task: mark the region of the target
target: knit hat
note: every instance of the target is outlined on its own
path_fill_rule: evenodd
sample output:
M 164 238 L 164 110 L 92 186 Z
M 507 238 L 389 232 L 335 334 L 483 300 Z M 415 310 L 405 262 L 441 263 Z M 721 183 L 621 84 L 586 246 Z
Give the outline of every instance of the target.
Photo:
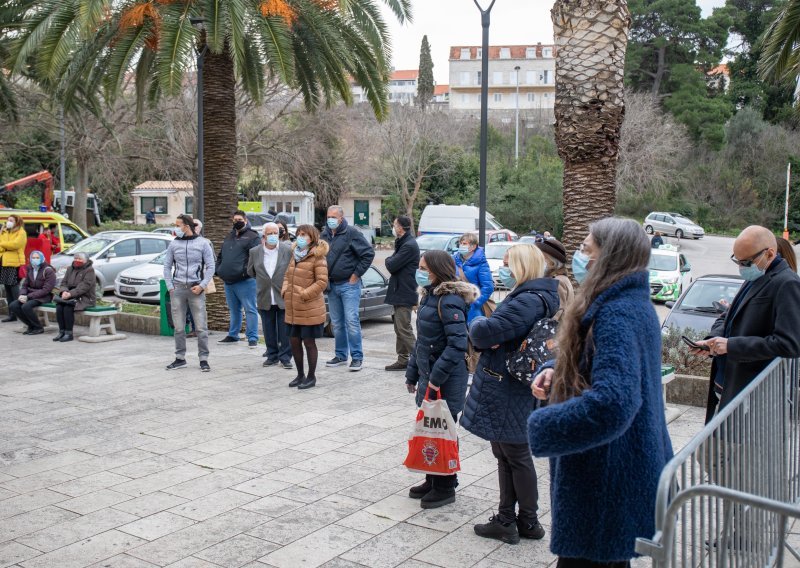
M 566 251 L 564 245 L 558 240 L 551 238 L 540 242 L 536 242 L 535 246 L 539 248 L 541 252 L 549 256 L 560 263 L 566 264 L 567 259 L 566 256 Z

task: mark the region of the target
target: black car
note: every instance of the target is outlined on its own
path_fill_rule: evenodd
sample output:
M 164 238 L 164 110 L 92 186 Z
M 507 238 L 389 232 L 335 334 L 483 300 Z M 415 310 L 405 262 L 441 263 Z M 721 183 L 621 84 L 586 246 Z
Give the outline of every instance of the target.
M 359 318 L 361 321 L 390 316 L 393 314 L 393 306 L 384 303 L 388 288 L 388 278 L 373 264 L 362 277 L 362 285 L 359 309 Z M 327 294 L 325 294 L 326 312 L 325 335 L 329 337 L 334 337 L 329 315 Z
M 683 293 L 676 302 L 666 302 L 666 306 L 672 309 L 662 325 L 662 330 L 668 330 L 671 326 L 679 329 L 692 328 L 701 336 L 709 332 L 715 320 L 726 310 L 740 289 L 744 281 L 739 275 L 707 275 L 696 279 Z

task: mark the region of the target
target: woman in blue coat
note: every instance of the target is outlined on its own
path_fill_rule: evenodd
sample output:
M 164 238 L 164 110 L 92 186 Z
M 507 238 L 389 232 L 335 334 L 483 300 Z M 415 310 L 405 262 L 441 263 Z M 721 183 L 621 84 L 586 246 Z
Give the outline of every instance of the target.
M 625 567 L 635 555 L 635 538 L 653 534 L 656 493 L 661 471 L 672 455 L 661 388 L 661 338 L 658 318 L 649 298 L 648 263 L 651 245 L 637 222 L 609 217 L 590 226 L 590 233 L 573 257 L 573 274 L 581 285 L 575 300 L 562 319 L 558 334 L 559 353 L 554 367 L 537 375 L 532 389 L 537 398 L 546 398 L 549 391 L 549 405 L 531 414 L 528 423 L 530 445 L 534 455 L 551 457 L 551 497 L 552 509 L 551 550 L 559 556 L 559 568 L 606 566 Z
M 498 513 L 490 518 L 488 523 L 475 525 L 474 530 L 477 535 L 516 545 L 521 537 L 539 539 L 544 536 L 544 530 L 538 520 L 538 496 L 537 479 L 527 437 L 527 420 L 534 407 L 534 400 L 529 386 L 514 378 L 506 369 L 506 361 L 510 353 L 517 350 L 536 322 L 543 318 L 553 316 L 559 309 L 558 280 L 544 277 L 547 265 L 543 253 L 533 245 L 521 244 L 510 248 L 506 253 L 499 276 L 511 291 L 490 317 L 478 317 L 471 323 L 469 332 L 471 343 L 482 352 L 467 398 L 460 424 L 467 430 L 479 437 L 491 442 L 492 451 L 497 460 L 500 495 Z M 515 513 L 519 504 L 519 516 Z
M 474 233 L 466 233 L 459 239 L 459 250 L 454 254 L 454 258 L 458 273 L 464 277 L 468 282 L 479 288 L 480 294 L 476 301 L 471 304 L 468 315 L 468 323 L 472 322 L 475 318 L 483 314 L 482 307 L 490 298 L 494 290 L 494 283 L 490 267 L 484 253 L 484 249 L 478 246 L 478 236 Z
M 434 391 L 440 391 L 441 397 L 446 401 L 454 420 L 463 409 L 468 379 L 465 357 L 467 346 L 467 328 L 466 321 L 469 304 L 476 299 L 478 291 L 470 284 L 457 280 L 455 266 L 452 257 L 444 251 L 427 251 L 420 260 L 420 266 L 416 273 L 416 279 L 421 288 L 422 296 L 417 314 L 417 340 L 406 371 L 406 385 L 409 393 L 416 393 L 416 406 L 421 406 L 428 385 Z M 455 501 L 455 489 L 457 485 L 457 474 L 448 476 L 428 475 L 424 483 L 410 489 L 409 496 L 421 500 L 422 509 L 437 508 Z

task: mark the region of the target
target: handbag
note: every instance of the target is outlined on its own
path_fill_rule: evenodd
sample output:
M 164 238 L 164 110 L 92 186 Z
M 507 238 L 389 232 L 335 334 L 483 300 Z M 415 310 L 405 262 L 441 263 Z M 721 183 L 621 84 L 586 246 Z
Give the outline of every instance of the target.
M 549 307 L 545 299 L 541 294 L 534 292 L 542 301 L 546 311 L 546 316 L 536 321 L 519 346 L 507 354 L 506 368 L 510 376 L 527 385 L 531 385 L 539 370 L 545 363 L 555 358 L 557 346 L 556 338 L 561 310 L 557 310 L 556 314 L 551 316 Z
M 408 441 L 408 452 L 403 464 L 411 471 L 425 474 L 445 476 L 454 474 L 460 470 L 457 426 L 453 418 L 446 401 L 441 398 L 441 392 L 437 391 L 437 400 L 429 400 L 430 386 L 428 386 L 422 403 L 417 413 L 412 431 Z
M 207 286 L 205 290 L 206 295 L 207 294 L 213 294 L 217 292 L 217 290 L 214 282 L 214 278 L 212 277 Z
M 65 300 L 59 295 L 55 295 L 53 299 L 54 303 L 74 307 L 77 303 L 77 299 L 72 298 Z

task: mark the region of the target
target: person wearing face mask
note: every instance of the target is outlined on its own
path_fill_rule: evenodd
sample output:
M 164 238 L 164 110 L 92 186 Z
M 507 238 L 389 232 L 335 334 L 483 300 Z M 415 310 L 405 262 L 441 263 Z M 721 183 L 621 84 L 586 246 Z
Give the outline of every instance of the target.
M 544 255 L 547 267 L 546 272 L 546 277 L 555 278 L 558 282 L 559 307 L 563 309 L 567 308 L 574 298 L 574 288 L 568 276 L 566 268 L 566 250 L 561 242 L 553 238 L 549 238 L 540 242 L 536 242 L 535 245 Z
M 224 281 L 225 295 L 230 315 L 229 333 L 218 343 L 225 344 L 238 344 L 242 323 L 242 312 L 244 309 L 246 322 L 246 336 L 249 348 L 256 348 L 258 343 L 258 314 L 256 306 L 256 280 L 248 274 L 249 250 L 261 245 L 261 237 L 251 228 L 243 211 L 237 210 L 233 216 L 233 228 L 225 238 L 216 260 L 216 274 Z
M 419 264 L 419 248 L 415 239 L 411 233 L 411 219 L 406 216 L 399 216 L 394 220 L 392 232 L 396 239 L 394 253 L 385 260 L 386 269 L 390 272 L 390 278 L 385 303 L 393 306 L 394 312 L 393 320 L 396 337 L 397 361 L 385 367 L 386 371 L 404 371 L 407 367 L 411 352 L 414 348 L 415 338 L 411 321 L 411 312 L 418 302 L 417 287 L 415 279 L 415 274 Z
M 264 336 L 267 348 L 265 354 L 267 358 L 263 364 L 264 368 L 281 364 L 284 369 L 293 369 L 291 361 L 292 354 L 285 323 L 285 305 L 281 292 L 285 274 L 292 256 L 291 246 L 287 241 L 280 242 L 278 224 L 272 222 L 264 224 L 263 231 L 262 246 L 252 248 L 249 253 L 248 274 L 256 279 L 257 287 L 257 306 L 261 319 Z
M 297 369 L 297 377 L 289 383 L 289 387 L 296 387 L 303 390 L 316 386 L 316 369 L 318 357 L 318 351 L 315 340 L 322 337 L 326 314 L 324 293 L 328 285 L 328 271 L 327 264 L 328 244 L 320 239 L 319 231 L 312 225 L 302 225 L 297 228 L 297 237 L 292 249 L 292 255 L 281 288 L 281 295 L 285 303 L 285 316 L 291 348 Z M 304 347 L 308 365 L 306 374 L 304 363 Z
M 371 265 L 375 255 L 375 251 L 362 233 L 349 225 L 340 206 L 335 205 L 328 208 L 326 226 L 320 238 L 329 244 L 327 260 L 329 275 L 328 307 L 335 338 L 335 356 L 325 363 L 327 367 L 347 366 L 348 356 L 352 357 L 348 370 L 356 372 L 361 370 L 363 361 L 361 326 L 359 317 L 361 293 L 361 278 Z
M 7 219 L 0 233 L 0 281 L 4 286 L 7 305 L 19 296 L 20 268 L 25 265 L 25 248 L 27 244 L 27 234 L 23 227 L 22 219 L 18 215 L 11 214 Z M 7 317 L 1 320 L 3 322 L 12 322 L 18 319 L 12 312 Z
M 489 315 L 489 312 L 484 310 L 484 306 L 491 297 L 494 291 L 494 282 L 492 276 L 491 269 L 485 256 L 484 249 L 478 246 L 479 242 L 477 233 L 466 233 L 460 238 L 458 251 L 454 254 L 454 258 L 458 272 L 466 281 L 478 287 L 480 291 L 480 296 L 469 308 L 468 323 L 473 321 L 477 317 L 481 315 Z
M 21 284 L 19 297 L 9 305 L 9 309 L 27 328 L 22 335 L 35 335 L 42 334 L 44 330 L 35 309 L 43 304 L 51 301 L 53 296 L 52 292 L 56 283 L 56 271 L 46 262 L 44 252 L 37 250 L 30 252 L 30 262 L 26 271 L 26 275 Z
M 277 223 L 279 227 L 279 231 L 278 235 L 281 242 L 291 242 L 291 235 L 288 229 L 288 225 L 286 223 L 284 219 L 278 219 L 274 222 Z
M 736 265 L 745 282 L 726 311 L 716 320 L 707 338 L 696 342 L 710 350 L 691 349 L 693 355 L 713 357 L 706 418 L 707 422 L 739 393 L 776 357 L 795 358 L 800 356 L 800 277 L 777 252 L 778 245 L 775 236 L 766 227 L 750 226 L 743 230 L 735 240 L 731 259 Z
M 533 395 L 550 403 L 530 414 L 528 421 L 528 438 L 533 456 L 550 458 L 551 516 L 550 546 L 561 568 L 606 567 L 629 567 L 638 535 L 655 533 L 655 503 L 660 474 L 672 455 L 661 385 L 661 336 L 659 320 L 650 299 L 648 264 L 652 247 L 637 221 L 609 217 L 590 225 L 590 232 L 573 258 L 574 277 L 581 283 L 573 302 L 561 319 L 557 334 L 558 352 L 554 367 L 549 364 L 534 378 Z
M 68 267 L 62 280 L 58 286 L 54 300 L 56 304 L 56 316 L 59 328 L 59 332 L 53 340 L 55 342 L 68 342 L 74 339 L 73 331 L 75 314 L 95 305 L 96 299 L 96 278 L 92 263 L 87 254 L 80 252 L 74 255 L 72 264 Z
M 541 539 L 545 533 L 538 519 L 538 497 L 537 478 L 527 438 L 527 417 L 535 409 L 529 386 L 514 378 L 507 370 L 507 361 L 539 320 L 551 317 L 559 310 L 558 281 L 545 276 L 547 266 L 544 256 L 535 245 L 521 244 L 508 248 L 498 275 L 510 292 L 489 317 L 478 316 L 470 325 L 468 337 L 481 354 L 460 422 L 466 430 L 491 443 L 492 452 L 497 460 L 500 496 L 498 512 L 490 518 L 488 523 L 475 525 L 474 530 L 477 535 L 516 545 L 521 538 Z

